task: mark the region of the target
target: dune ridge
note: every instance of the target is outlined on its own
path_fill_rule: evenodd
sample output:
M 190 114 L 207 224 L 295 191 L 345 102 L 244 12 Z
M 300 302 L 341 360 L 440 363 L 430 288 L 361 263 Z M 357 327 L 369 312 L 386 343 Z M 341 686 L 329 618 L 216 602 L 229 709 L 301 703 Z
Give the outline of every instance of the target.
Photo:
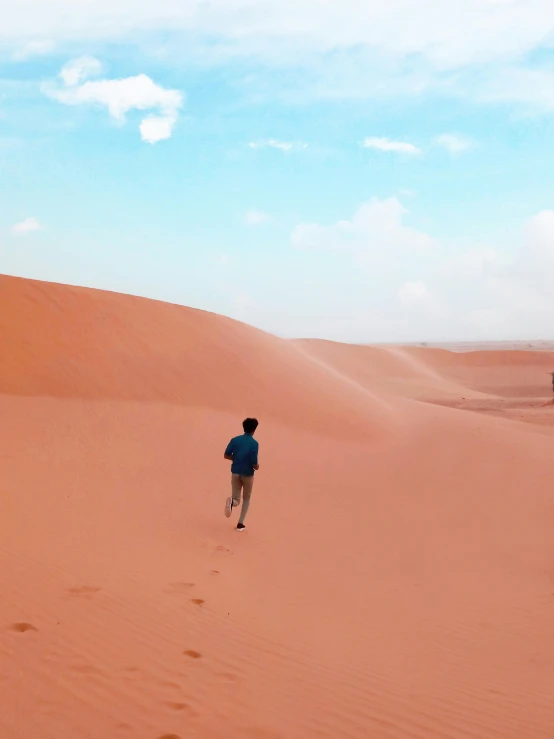
M 533 425 L 437 405 L 467 399 L 483 403 L 506 397 L 537 397 L 550 357 L 453 357 L 433 349 L 353 347 L 318 341 L 285 341 L 219 316 L 117 294 L 0 277 L 0 338 L 4 351 L 0 371 L 2 489 L 0 516 L 0 582 L 4 604 L 0 626 L 0 736 L 6 739 L 50 738 L 202 739 L 206 738 L 297 739 L 324 737 L 408 739 L 509 739 L 554 737 L 552 620 L 554 615 L 552 548 L 554 460 L 551 435 L 536 433 Z M 222 449 L 245 415 L 259 415 L 260 467 L 245 535 L 236 533 L 221 511 L 229 480 Z
M 376 394 L 346 387 L 337 381 L 336 373 L 300 353 L 293 344 L 238 322 L 206 312 L 160 302 L 88 289 L 0 276 L 0 334 L 10 350 L 0 368 L 0 392 L 12 395 L 35 395 L 76 398 L 158 401 L 242 413 L 245 406 L 255 406 L 262 415 L 275 417 L 323 431 L 330 430 L 340 422 L 345 432 L 357 433 L 371 431 L 372 422 L 382 431 L 390 415 L 385 401 Z M 275 384 L 280 388 L 279 394 L 272 391 Z

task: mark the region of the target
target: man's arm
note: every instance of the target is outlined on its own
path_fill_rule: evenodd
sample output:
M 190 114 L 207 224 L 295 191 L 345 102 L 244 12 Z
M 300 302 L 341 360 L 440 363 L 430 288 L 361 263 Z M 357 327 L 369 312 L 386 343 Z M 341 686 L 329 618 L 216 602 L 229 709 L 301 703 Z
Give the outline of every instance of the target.
M 258 446 L 256 446 L 256 450 L 253 454 L 252 465 L 255 471 L 259 471 L 258 452 Z
M 228 445 L 224 453 L 224 459 L 231 461 L 233 461 L 233 441 L 231 441 Z

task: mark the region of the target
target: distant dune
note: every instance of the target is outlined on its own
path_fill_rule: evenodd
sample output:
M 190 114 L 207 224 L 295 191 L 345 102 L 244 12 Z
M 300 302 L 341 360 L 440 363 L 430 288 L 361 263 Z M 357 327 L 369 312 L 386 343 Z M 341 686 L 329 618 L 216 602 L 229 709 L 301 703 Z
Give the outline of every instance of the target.
M 445 349 L 451 352 L 467 352 L 488 351 L 492 350 L 497 351 L 509 351 L 513 350 L 522 351 L 543 351 L 554 352 L 554 339 L 536 339 L 534 340 L 495 341 L 455 342 L 444 342 L 440 343 L 430 342 L 423 342 L 408 344 L 404 346 L 412 346 Z
M 549 372 L 554 371 L 554 352 L 501 350 L 458 353 L 432 348 L 351 346 L 317 340 L 285 341 L 232 320 L 204 312 L 122 295 L 0 276 L 0 450 L 2 489 L 0 500 L 0 584 L 3 602 L 0 641 L 0 739 L 308 739 L 312 737 L 379 739 L 549 739 L 554 736 L 553 661 L 554 410 Z M 230 475 L 222 450 L 247 414 L 259 417 L 260 464 L 245 533 L 239 535 L 222 513 Z

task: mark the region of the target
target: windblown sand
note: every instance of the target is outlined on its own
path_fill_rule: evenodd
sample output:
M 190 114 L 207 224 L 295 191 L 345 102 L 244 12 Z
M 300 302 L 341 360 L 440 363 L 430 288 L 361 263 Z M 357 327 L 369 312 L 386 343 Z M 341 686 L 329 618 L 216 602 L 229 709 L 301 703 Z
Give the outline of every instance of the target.
M 554 371 L 554 352 L 488 351 L 454 353 L 439 349 L 355 347 L 320 341 L 286 341 L 217 315 L 132 297 L 0 276 L 0 480 L 0 739 L 308 739 L 312 737 L 375 739 L 551 739 L 554 735 L 554 411 L 549 372 Z M 244 535 L 222 514 L 230 476 L 223 450 L 246 415 L 259 417 L 260 467 Z

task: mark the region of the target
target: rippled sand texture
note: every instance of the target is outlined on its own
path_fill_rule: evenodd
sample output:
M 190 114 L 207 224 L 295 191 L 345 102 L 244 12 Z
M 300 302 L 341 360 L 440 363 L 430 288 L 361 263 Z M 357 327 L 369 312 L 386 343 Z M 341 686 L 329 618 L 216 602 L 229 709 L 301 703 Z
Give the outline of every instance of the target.
M 554 409 L 549 372 L 554 371 L 554 353 L 505 351 L 454 353 L 438 349 L 355 347 L 319 341 L 284 341 L 224 317 L 117 294 L 0 277 L 0 594 L 0 738 L 5 739 L 303 739 L 314 737 L 374 739 L 549 739 L 554 736 Z M 259 417 L 260 467 L 244 535 L 222 513 L 230 475 L 222 452 L 246 415 Z

